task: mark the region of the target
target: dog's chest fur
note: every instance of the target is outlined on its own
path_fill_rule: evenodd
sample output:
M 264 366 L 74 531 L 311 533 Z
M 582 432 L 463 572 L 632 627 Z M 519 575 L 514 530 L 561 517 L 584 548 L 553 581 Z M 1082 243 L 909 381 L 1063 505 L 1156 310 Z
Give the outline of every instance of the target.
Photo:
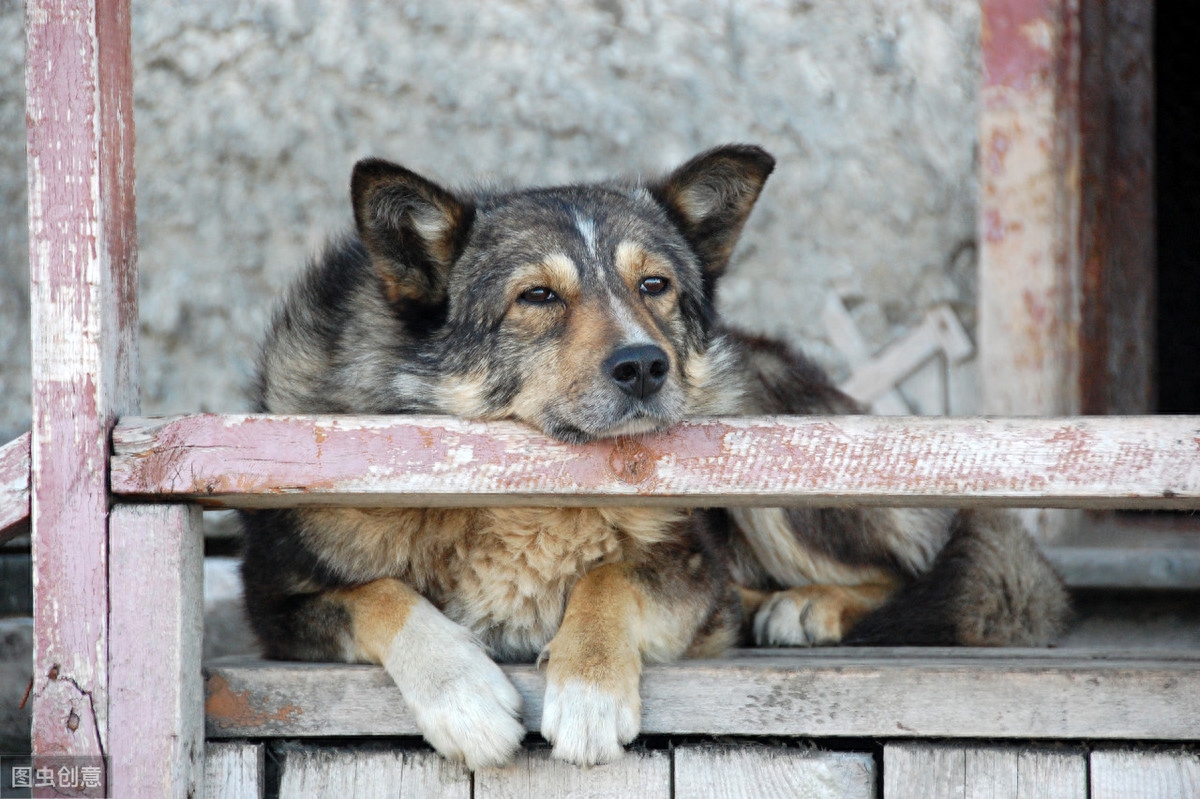
M 499 659 L 527 659 L 536 656 L 557 631 L 571 589 L 586 572 L 605 563 L 635 559 L 639 550 L 663 540 L 685 512 L 673 509 L 595 508 L 485 508 L 481 509 L 318 509 L 301 511 L 304 543 L 323 555 L 324 563 L 348 583 L 362 583 L 385 575 L 402 579 L 433 601 L 447 616 L 472 630 Z

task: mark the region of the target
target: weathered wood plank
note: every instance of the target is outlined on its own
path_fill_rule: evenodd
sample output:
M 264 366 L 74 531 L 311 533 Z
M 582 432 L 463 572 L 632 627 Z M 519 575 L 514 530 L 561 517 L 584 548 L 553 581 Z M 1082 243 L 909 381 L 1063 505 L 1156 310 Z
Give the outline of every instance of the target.
M 771 735 L 818 737 L 1075 738 L 1145 740 L 1188 740 L 1200 736 L 1200 660 L 1194 652 L 1108 655 L 1075 650 L 1068 654 L 1047 650 L 819 649 L 815 650 L 742 650 L 725 659 L 646 666 L 643 682 L 643 732 L 650 734 Z M 381 668 L 367 666 L 280 663 L 230 658 L 207 664 L 207 733 L 209 737 L 401 736 L 419 734 L 398 691 Z M 526 728 L 539 729 L 544 686 L 543 676 L 531 665 L 503 666 L 523 697 Z
M 212 506 L 268 507 L 303 504 L 445 506 L 449 505 L 752 504 L 988 504 L 1109 507 L 1200 507 L 1200 417 L 1029 419 L 850 417 L 776 417 L 711 420 L 681 424 L 668 433 L 575 446 L 560 444 L 515 423 L 479 423 L 444 417 L 228 416 L 198 415 L 155 420 L 125 419 L 113 433 L 112 491 L 119 495 L 194 500 Z
M 669 753 L 662 751 L 631 751 L 616 762 L 587 769 L 553 759 L 547 749 L 519 752 L 513 764 L 503 769 L 483 769 L 475 773 L 475 799 L 527 799 L 533 797 L 586 797 L 590 799 L 623 799 L 636 796 L 640 799 L 671 799 L 671 765 Z
M 33 745 L 35 754 L 99 755 L 105 750 L 108 732 L 107 460 L 109 427 L 116 415 L 136 412 L 136 242 L 134 214 L 133 110 L 128 0 L 29 0 L 26 5 L 26 87 L 33 394 L 31 509 L 35 602 Z
M 203 794 L 204 751 L 203 688 L 200 666 L 203 629 L 203 535 L 200 509 L 187 505 L 117 505 L 111 515 L 109 653 L 110 731 L 109 789 L 113 796 L 162 797 L 193 797 Z
M 208 799 L 262 799 L 264 791 L 265 770 L 264 745 L 255 743 L 235 742 L 214 742 L 205 745 L 204 796 Z
M 799 796 L 809 799 L 875 799 L 877 776 L 874 756 L 865 753 L 823 752 L 780 747 L 753 746 L 705 746 L 682 746 L 675 750 L 674 799 L 788 799 Z
M 884 799 L 992 799 L 999 796 L 1008 799 L 1088 799 L 1087 756 L 1082 750 L 1056 750 L 1034 747 L 967 746 L 919 743 L 895 743 L 884 746 Z
M 26 531 L 30 513 L 31 433 L 26 433 L 0 447 L 0 543 L 4 543 L 17 535 Z
M 1143 590 L 1175 590 L 1200 588 L 1200 550 L 1193 547 L 1173 549 L 1169 548 L 1065 547 L 1046 547 L 1045 554 L 1071 588 L 1113 588 Z
M 1081 320 L 1080 271 L 1081 133 L 1079 127 L 1079 7 L 1070 0 L 982 0 L 983 89 L 981 94 L 979 248 L 979 321 L 977 330 L 984 411 L 1001 414 L 1067 415 L 1080 413 L 1080 367 L 1078 335 Z
M 1092 752 L 1090 759 L 1091 787 L 1091 799 L 1192 799 L 1200 795 L 1200 756 L 1194 751 L 1163 751 L 1101 750 Z
M 471 795 L 471 775 L 462 765 L 450 763 L 431 750 L 372 750 L 316 747 L 287 747 L 284 753 L 279 796 L 291 799 L 326 799 L 331 796 L 358 799 L 469 799 Z
M 966 799 L 965 781 L 966 763 L 965 750 L 960 747 L 938 746 L 904 743 L 900 744 L 890 744 L 884 747 L 883 772 L 883 799 Z

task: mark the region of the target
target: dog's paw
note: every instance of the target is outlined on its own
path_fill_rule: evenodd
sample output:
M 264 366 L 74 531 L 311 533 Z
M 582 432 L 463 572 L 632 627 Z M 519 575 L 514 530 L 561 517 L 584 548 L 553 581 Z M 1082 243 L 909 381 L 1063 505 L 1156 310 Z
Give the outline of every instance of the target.
M 552 679 L 547 681 L 542 720 L 542 735 L 553 744 L 553 757 L 583 766 L 589 766 L 618 760 L 623 755 L 623 747 L 637 736 L 640 728 L 640 702 L 635 683 L 633 691 L 611 692 L 597 685 L 577 679 L 569 679 L 559 685 Z
M 467 630 L 451 621 L 430 606 L 427 610 L 412 613 L 393 643 L 385 667 L 399 687 L 425 739 L 447 759 L 464 762 L 470 770 L 507 764 L 521 745 L 526 731 L 520 721 L 521 697 L 509 680 Z
M 838 586 L 813 585 L 776 592 L 765 600 L 755 615 L 754 624 L 755 643 L 760 646 L 809 646 L 835 644 L 841 641 L 849 627 L 848 612 L 851 608 L 845 590 Z

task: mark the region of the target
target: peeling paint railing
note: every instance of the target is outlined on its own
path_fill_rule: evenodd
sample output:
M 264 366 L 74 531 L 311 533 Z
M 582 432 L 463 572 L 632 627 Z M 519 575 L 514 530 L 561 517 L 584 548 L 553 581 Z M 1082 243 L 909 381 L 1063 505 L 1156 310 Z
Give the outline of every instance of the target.
M 384 417 L 196 415 L 161 419 L 123 419 L 114 430 L 111 491 L 118 496 L 193 501 L 209 507 L 275 507 L 300 505 L 417 506 L 550 505 L 829 505 L 860 504 L 1186 509 L 1200 505 L 1200 417 L 981 418 L 797 417 L 719 419 L 684 423 L 665 433 L 568 447 L 515 423 L 480 423 L 440 417 Z

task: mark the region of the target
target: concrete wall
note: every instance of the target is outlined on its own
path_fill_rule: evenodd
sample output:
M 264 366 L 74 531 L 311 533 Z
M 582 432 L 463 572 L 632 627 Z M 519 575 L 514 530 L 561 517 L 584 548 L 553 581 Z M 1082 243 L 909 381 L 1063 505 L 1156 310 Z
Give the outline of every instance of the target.
M 172 2 L 133 1 L 144 411 L 149 413 L 241 410 L 256 346 L 275 296 L 327 233 L 350 223 L 346 184 L 353 161 L 369 153 L 387 157 L 452 184 L 483 175 L 539 183 L 666 169 L 704 147 L 731 140 L 762 143 L 780 159 L 719 299 L 728 315 L 753 330 L 787 336 L 839 373 L 847 366 L 826 336 L 820 312 L 830 290 L 844 296 L 869 344 L 878 348 L 918 322 L 929 305 L 947 300 L 973 328 L 978 4 L 968 0 L 719 1 L 715 0 L 490 0 L 486 2 L 305 0 Z M 29 426 L 21 3 L 0 0 L 0 440 Z M 976 398 L 970 365 L 953 372 L 951 411 L 970 411 Z

